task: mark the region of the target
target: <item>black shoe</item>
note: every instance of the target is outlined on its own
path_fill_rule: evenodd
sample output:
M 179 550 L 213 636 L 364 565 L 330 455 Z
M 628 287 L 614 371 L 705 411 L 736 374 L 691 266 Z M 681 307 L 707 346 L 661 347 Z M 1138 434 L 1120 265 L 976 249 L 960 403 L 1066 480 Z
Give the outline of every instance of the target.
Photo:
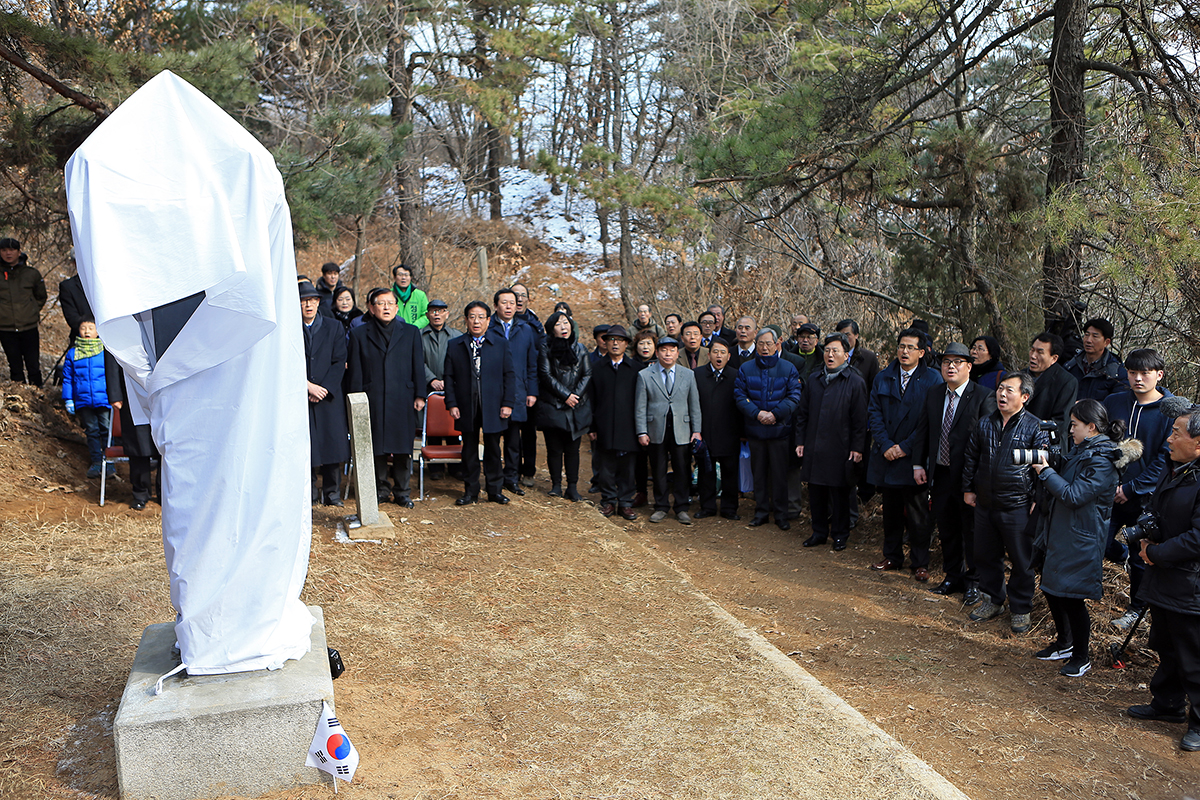
M 477 496 L 468 494 L 465 494 L 455 501 L 455 505 L 460 506 L 464 506 L 472 504 L 477 501 Z
M 561 498 L 563 495 L 561 485 L 553 485 L 551 489 L 547 492 L 548 496 Z
M 768 522 L 768 517 L 764 516 L 760 517 L 756 516 L 749 523 L 749 527 L 758 527 L 763 525 Z
M 508 504 L 511 500 L 501 493 L 493 494 L 489 493 L 487 501 L 499 504 Z
M 966 588 L 964 584 L 947 578 L 937 586 L 933 587 L 930 591 L 939 595 L 948 595 L 964 591 Z
M 825 544 L 827 541 L 827 537 L 814 534 L 803 542 L 803 546 L 807 548 Z
M 574 484 L 568 486 L 564 494 L 565 498 L 572 502 L 580 502 L 583 498 Z
M 525 491 L 517 483 L 513 482 L 504 484 L 504 489 L 513 494 L 519 496 L 525 496 Z
M 790 530 L 791 526 L 789 522 L 785 519 L 781 520 L 777 519 L 776 522 L 777 527 L 782 531 L 786 531 Z
M 701 509 L 694 514 L 695 519 L 699 519 L 706 518 L 716 516 L 717 512 L 714 511 Z
M 970 586 L 965 590 L 963 601 L 964 605 L 970 606 L 978 604 L 982 599 L 981 593 L 977 586 Z
M 740 521 L 741 519 L 740 515 L 736 513 L 726 514 L 722 512 L 721 516 L 726 519 L 734 521 Z
M 414 503 L 410 499 L 404 498 L 395 498 L 395 504 L 409 509 L 414 508 Z
M 130 509 L 136 511 L 140 511 L 145 509 L 147 504 L 146 501 L 136 500 L 130 503 Z
M 600 488 L 594 482 L 589 486 L 588 493 L 593 494 L 600 493 Z
M 1184 751 L 1193 752 L 1200 751 L 1200 730 L 1194 729 L 1189 729 L 1182 738 L 1180 742 L 1180 749 Z
M 844 551 L 846 549 L 848 541 L 847 539 L 834 539 L 832 546 L 832 550 L 838 552 Z
M 1174 723 L 1181 723 L 1186 721 L 1186 714 L 1184 710 L 1176 712 L 1163 711 L 1151 704 L 1130 706 L 1127 710 L 1127 714 L 1131 717 L 1144 720 L 1160 721 Z

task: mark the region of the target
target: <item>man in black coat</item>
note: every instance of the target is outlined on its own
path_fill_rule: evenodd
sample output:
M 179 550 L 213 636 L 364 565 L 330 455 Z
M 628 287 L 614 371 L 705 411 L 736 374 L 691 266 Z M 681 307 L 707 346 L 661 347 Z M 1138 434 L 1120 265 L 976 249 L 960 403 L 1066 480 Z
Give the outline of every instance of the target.
M 161 490 L 157 487 L 161 482 L 161 471 L 156 482 L 152 482 L 152 460 L 160 456 L 153 441 L 149 424 L 134 425 L 123 369 L 120 364 L 107 350 L 104 355 L 106 390 L 110 403 L 120 416 L 121 439 L 124 455 L 129 458 L 130 481 L 132 492 L 130 508 L 137 511 L 144 510 L 151 497 L 152 486 L 161 497 Z
M 941 595 L 963 592 L 965 604 L 973 605 L 979 601 L 974 552 L 973 526 L 974 510 L 964 502 L 961 477 L 964 467 L 967 443 L 980 418 L 990 415 L 996 408 L 994 393 L 969 380 L 972 360 L 968 348 L 959 342 L 947 346 L 941 361 L 941 373 L 945 382 L 944 391 L 929 390 L 914 440 L 913 469 L 916 483 L 930 485 L 933 516 L 939 530 L 945 579 L 931 591 Z
M 844 335 L 836 332 L 826 337 L 824 344 L 824 367 L 811 374 L 801 396 L 794 427 L 795 454 L 803 459 L 802 477 L 808 484 L 813 534 L 803 543 L 806 548 L 823 544 L 832 536 L 832 550 L 841 551 L 846 549 L 850 527 L 850 506 L 857 474 L 856 466 L 862 461 L 867 439 L 867 389 L 862 378 L 848 362 L 849 343 Z
M 1054 333 L 1044 332 L 1037 335 L 1031 343 L 1029 359 L 1029 372 L 1034 378 L 1035 391 L 1025 410 L 1040 420 L 1057 422 L 1059 442 L 1064 445 L 1069 441 L 1069 413 L 1077 398 L 1078 382 L 1059 362 L 1064 348 L 1063 339 Z
M 395 295 L 389 289 L 375 288 L 368 295 L 368 319 L 363 325 L 350 329 L 347 392 L 365 392 L 368 397 L 377 480 L 378 500 L 384 502 L 391 496 L 397 504 L 409 508 L 413 506 L 410 496 L 410 467 L 419 413 L 425 406 L 423 352 L 418 328 L 396 318 L 398 306 Z
M 483 301 L 473 301 L 466 306 L 464 317 L 467 333 L 451 341 L 448 346 L 444 366 L 445 404 L 455 422 L 455 427 L 462 435 L 462 463 L 464 494 L 455 503 L 460 506 L 476 503 L 480 490 L 480 463 L 478 454 L 481 430 L 484 446 L 483 466 L 486 490 L 491 502 L 505 504 L 510 501 L 503 493 L 504 476 L 501 452 L 501 436 L 509 427 L 514 408 L 520 400 L 511 352 L 503 335 L 488 329 L 489 309 Z
M 334 319 L 333 293 L 336 289 L 343 286 L 340 277 L 340 267 L 335 262 L 326 262 L 322 267 L 322 274 L 316 288 L 320 302 L 319 307 L 319 313 L 323 316 Z
M 1179 746 L 1183 751 L 1200 751 L 1200 588 L 1196 577 L 1200 570 L 1200 408 L 1173 397 L 1167 405 L 1176 416 L 1168 442 L 1170 450 L 1168 466 L 1149 502 L 1158 519 L 1159 531 L 1141 542 L 1140 553 L 1148 568 L 1141 589 L 1141 599 L 1150 604 L 1152 619 L 1148 645 L 1159 654 L 1160 662 L 1150 682 L 1151 703 L 1128 708 L 1130 717 L 1188 724 Z
M 878 358 L 874 352 L 861 345 L 859 324 L 850 318 L 839 321 L 834 331 L 843 334 L 849 343 L 850 349 L 849 363 L 863 378 L 869 395 L 880 370 Z M 859 500 L 867 501 L 875 494 L 875 487 L 868 481 L 865 470 L 861 470 L 856 478 L 857 492 L 851 492 L 850 503 L 850 527 L 856 527 L 859 509 Z M 871 448 L 871 437 L 869 429 L 866 443 L 867 453 Z
M 752 360 L 756 357 L 756 343 L 758 331 L 757 321 L 751 316 L 743 316 L 737 320 L 735 327 L 734 349 L 731 353 L 731 367 L 735 370 L 739 370 L 742 364 Z M 720 336 L 719 332 L 713 335 Z
M 70 329 L 68 341 L 68 347 L 79 335 L 79 324 L 84 319 L 95 319 L 83 288 L 81 280 L 77 274 L 59 282 L 59 302 L 64 318 Z
M 1127 391 L 1129 386 L 1127 370 L 1110 349 L 1115 331 L 1113 324 L 1105 318 L 1093 318 L 1084 322 L 1082 340 L 1083 350 L 1065 363 L 1064 367 L 1078 382 L 1077 399 L 1095 399 L 1102 402 L 1110 395 Z
M 319 314 L 321 299 L 320 292 L 310 284 L 300 284 L 300 300 L 307 370 L 307 388 L 311 459 L 313 471 L 312 499 L 333 506 L 343 506 L 340 494 L 340 479 L 343 463 L 349 459 L 346 414 L 342 389 L 347 357 L 346 335 L 343 327 L 337 321 Z
M 717 467 L 721 472 L 720 513 L 725 519 L 740 520 L 738 510 L 740 466 L 739 461 L 743 415 L 737 410 L 735 395 L 736 372 L 730 367 L 731 344 L 723 339 L 714 337 L 709 348 L 709 362 L 694 369 L 702 414 L 702 440 L 707 448 L 709 459 L 707 465 L 700 458 L 699 481 L 700 510 L 696 514 L 697 519 L 717 515 Z
M 607 518 L 618 512 L 625 520 L 636 520 L 637 514 L 632 507 L 634 484 L 634 455 L 639 449 L 635 418 L 635 404 L 637 380 L 641 367 L 634 359 L 624 357 L 631 338 L 622 325 L 614 325 L 604 334 L 608 345 L 608 358 L 594 366 L 592 379 L 593 405 L 592 429 L 589 434 L 595 446 L 596 480 L 601 492 L 600 512 Z

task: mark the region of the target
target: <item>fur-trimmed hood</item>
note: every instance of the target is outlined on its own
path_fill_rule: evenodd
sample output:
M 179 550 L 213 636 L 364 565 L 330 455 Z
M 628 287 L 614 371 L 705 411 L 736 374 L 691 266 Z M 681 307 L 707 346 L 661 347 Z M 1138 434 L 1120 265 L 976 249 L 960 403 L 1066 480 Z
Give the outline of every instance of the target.
M 1139 439 L 1133 438 L 1127 438 L 1115 443 L 1114 462 L 1117 469 L 1123 471 L 1128 465 L 1137 461 L 1141 458 L 1144 450 L 1143 444 Z

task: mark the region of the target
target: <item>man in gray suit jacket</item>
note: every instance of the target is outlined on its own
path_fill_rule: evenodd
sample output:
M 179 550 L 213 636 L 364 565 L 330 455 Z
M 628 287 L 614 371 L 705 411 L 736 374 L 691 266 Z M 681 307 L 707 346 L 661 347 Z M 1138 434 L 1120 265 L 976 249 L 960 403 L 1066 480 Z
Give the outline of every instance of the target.
M 674 509 L 679 522 L 686 525 L 692 523 L 687 511 L 690 500 L 690 479 L 689 456 L 691 441 L 701 439 L 701 414 L 698 389 L 692 371 L 678 364 L 679 344 L 674 338 L 662 337 L 656 346 L 657 362 L 642 370 L 638 375 L 635 396 L 635 422 L 639 443 L 649 449 L 656 508 L 650 518 L 651 522 L 662 522 L 671 508 L 667 483 L 668 460 L 673 472 Z

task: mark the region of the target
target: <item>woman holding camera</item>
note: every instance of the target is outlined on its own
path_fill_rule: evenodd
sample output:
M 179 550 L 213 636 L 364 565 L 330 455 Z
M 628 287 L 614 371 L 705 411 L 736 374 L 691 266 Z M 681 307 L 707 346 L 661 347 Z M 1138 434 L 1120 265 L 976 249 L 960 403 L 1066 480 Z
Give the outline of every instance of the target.
M 1125 438 L 1126 426 L 1122 420 L 1109 421 L 1106 409 L 1097 400 L 1085 399 L 1071 408 L 1069 429 L 1074 447 L 1057 470 L 1043 462 L 1033 465 L 1050 500 L 1043 512 L 1043 523 L 1035 538 L 1034 549 L 1045 554 L 1041 587 L 1058 632 L 1055 641 L 1034 655 L 1043 661 L 1068 660 L 1059 673 L 1069 677 L 1080 677 L 1090 670 L 1089 648 L 1090 620 L 1085 601 L 1102 597 L 1102 566 L 1113 499 L 1121 469 L 1141 456 L 1141 441 Z

